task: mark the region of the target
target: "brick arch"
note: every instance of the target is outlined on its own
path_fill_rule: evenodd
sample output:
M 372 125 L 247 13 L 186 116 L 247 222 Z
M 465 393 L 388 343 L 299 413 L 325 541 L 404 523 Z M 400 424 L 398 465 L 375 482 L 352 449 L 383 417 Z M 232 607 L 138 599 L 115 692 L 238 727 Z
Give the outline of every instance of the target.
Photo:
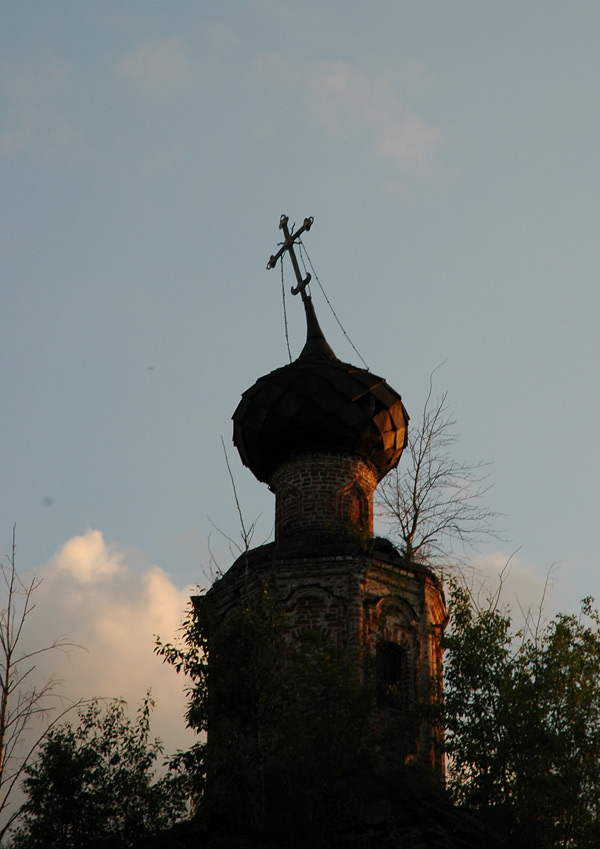
M 277 493 L 276 510 L 276 524 L 281 525 L 283 527 L 301 523 L 303 519 L 303 507 L 302 492 L 300 488 L 286 481 L 279 489 Z
M 402 652 L 402 670 L 398 682 L 401 692 L 409 702 L 415 701 L 419 690 L 418 681 L 420 653 L 418 617 L 413 607 L 406 599 L 388 596 L 378 601 L 373 611 L 369 637 L 370 651 L 378 661 L 386 653 L 386 646 L 399 648 Z
M 336 502 L 336 515 L 348 521 L 352 524 L 362 528 L 368 528 L 370 520 L 369 503 L 369 499 L 364 491 L 357 481 L 353 481 L 337 489 L 335 494 Z
M 373 613 L 373 629 L 381 638 L 385 637 L 396 641 L 396 634 L 416 633 L 418 626 L 418 616 L 413 606 L 404 598 L 387 596 L 381 599 L 376 603 Z
M 244 605 L 237 599 L 232 601 L 225 607 L 220 611 L 220 621 L 224 623 L 235 613 L 240 611 L 244 609 Z
M 289 637 L 292 642 L 298 639 L 303 629 L 313 628 L 319 630 L 329 642 L 340 644 L 344 641 L 345 637 L 343 606 L 340 600 L 319 586 L 301 588 L 290 595 L 284 604 L 290 621 Z

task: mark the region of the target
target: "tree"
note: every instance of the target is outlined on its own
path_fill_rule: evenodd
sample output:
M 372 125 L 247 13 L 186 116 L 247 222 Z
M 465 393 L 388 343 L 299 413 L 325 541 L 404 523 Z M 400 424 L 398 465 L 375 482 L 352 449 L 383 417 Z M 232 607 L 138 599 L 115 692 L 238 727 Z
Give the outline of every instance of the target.
M 24 637 L 29 619 L 35 608 L 34 595 L 41 582 L 34 577 L 26 581 L 19 576 L 16 566 L 16 527 L 13 528 L 11 552 L 0 559 L 0 574 L 4 589 L 3 607 L 0 611 L 0 812 L 5 812 L 10 805 L 12 796 L 43 737 L 45 730 L 26 737 L 34 721 L 52 710 L 50 700 L 56 684 L 52 678 L 37 684 L 33 682 L 37 659 L 40 655 L 58 650 L 65 650 L 73 645 L 66 638 L 60 637 L 49 644 L 28 650 L 23 648 Z M 16 809 L 6 818 L 0 831 L 0 840 L 19 813 Z M 53 721 L 58 722 L 73 705 L 58 712 Z
M 451 628 L 445 639 L 445 679 L 443 721 L 445 725 L 449 791 L 457 803 L 478 809 L 494 834 L 501 835 L 513 847 L 592 849 L 600 844 L 600 617 L 590 598 L 583 601 L 580 616 L 559 614 L 544 625 L 527 623 L 521 631 L 514 630 L 510 612 L 499 607 L 497 597 L 484 606 L 478 606 L 467 590 L 453 584 L 450 594 Z
M 376 492 L 376 504 L 380 516 L 392 526 L 392 532 L 400 541 L 402 552 L 410 562 L 425 562 L 429 565 L 444 565 L 452 561 L 457 545 L 463 548 L 474 545 L 487 535 L 494 535 L 492 519 L 497 515 L 482 501 L 488 490 L 485 462 L 469 463 L 458 461 L 452 456 L 452 450 L 459 438 L 454 429 L 455 423 L 447 407 L 447 392 L 434 401 L 432 375 L 419 426 L 408 429 L 408 447 L 400 465 L 386 476 Z
M 112 701 L 104 709 L 97 700 L 79 711 L 79 724 L 74 728 L 69 722 L 52 728 L 42 742 L 37 760 L 26 766 L 23 788 L 27 798 L 21 812 L 21 820 L 13 838 L 12 849 L 124 849 L 135 846 L 139 841 L 168 827 L 187 814 L 188 782 L 185 776 L 170 772 L 155 781 L 155 765 L 163 750 L 159 740 L 149 740 L 151 711 L 154 704 L 148 694 L 139 707 L 135 722 L 126 715 L 124 702 Z

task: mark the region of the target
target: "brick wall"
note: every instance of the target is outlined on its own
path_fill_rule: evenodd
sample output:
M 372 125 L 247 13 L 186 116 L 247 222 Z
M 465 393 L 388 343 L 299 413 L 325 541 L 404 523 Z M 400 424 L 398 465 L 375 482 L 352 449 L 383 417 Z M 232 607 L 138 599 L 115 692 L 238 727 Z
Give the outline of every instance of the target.
M 373 495 L 377 482 L 376 472 L 372 465 L 356 455 L 331 453 L 306 453 L 284 463 L 273 473 L 272 488 L 276 496 L 275 536 L 279 538 L 300 532 L 320 531 L 333 534 L 337 531 L 350 530 L 359 530 L 371 537 L 373 532 Z
M 291 649 L 296 646 L 304 629 L 318 629 L 331 645 L 346 650 L 351 658 L 356 658 L 357 674 L 361 675 L 365 658 L 376 656 L 378 643 L 386 641 L 402 647 L 404 654 L 401 688 L 407 707 L 422 699 L 434 698 L 441 682 L 442 662 L 441 637 L 446 621 L 445 601 L 440 583 L 428 569 L 408 566 L 400 557 L 384 558 L 376 553 L 345 552 L 333 544 L 319 545 L 305 556 L 281 556 L 276 543 L 266 547 L 262 557 L 255 555 L 245 564 L 243 559 L 211 589 L 219 615 L 225 618 L 232 608 L 258 599 L 267 583 L 275 587 L 288 618 L 287 643 Z M 423 725 L 417 733 L 410 755 L 443 775 L 443 758 L 437 746 L 441 732 Z M 372 718 L 374 727 L 382 731 L 388 730 L 398 717 L 398 711 L 382 705 L 375 705 Z

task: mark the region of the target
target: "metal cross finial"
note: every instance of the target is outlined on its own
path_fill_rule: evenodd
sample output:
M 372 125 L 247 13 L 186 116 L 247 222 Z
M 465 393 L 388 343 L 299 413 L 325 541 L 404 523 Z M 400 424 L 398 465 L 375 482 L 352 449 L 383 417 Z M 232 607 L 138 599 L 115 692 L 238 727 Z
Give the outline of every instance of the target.
M 290 289 L 293 295 L 300 293 L 304 302 L 306 298 L 305 288 L 311 279 L 309 272 L 303 280 L 299 267 L 294 248 L 294 244 L 303 232 L 310 230 L 314 220 L 313 217 L 305 218 L 303 224 L 294 232 L 290 234 L 288 226 L 288 216 L 282 215 L 280 219 L 279 228 L 283 230 L 285 237 L 285 241 L 277 254 L 271 256 L 267 265 L 267 269 L 271 269 L 275 266 L 286 250 L 289 251 L 290 256 L 298 284 L 297 286 Z

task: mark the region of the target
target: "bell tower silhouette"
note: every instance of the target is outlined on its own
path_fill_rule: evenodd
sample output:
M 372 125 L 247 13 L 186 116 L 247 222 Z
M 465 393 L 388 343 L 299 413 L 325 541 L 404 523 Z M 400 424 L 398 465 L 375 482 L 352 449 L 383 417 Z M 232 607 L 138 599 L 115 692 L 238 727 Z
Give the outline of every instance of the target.
M 442 666 L 441 636 L 446 620 L 445 600 L 438 578 L 425 565 L 407 562 L 388 540 L 373 537 L 373 495 L 378 482 L 399 463 L 406 441 L 409 418 L 400 396 L 383 378 L 339 360 L 323 336 L 307 286 L 311 276 L 302 279 L 293 247 L 300 236 L 313 225 L 311 217 L 294 233 L 289 231 L 287 216 L 280 223 L 285 239 L 279 252 L 268 260 L 270 269 L 288 252 L 298 281 L 292 292 L 302 296 L 307 326 L 306 343 L 296 360 L 261 377 L 244 393 L 233 415 L 233 440 L 245 465 L 275 493 L 275 541 L 244 553 L 208 592 L 221 621 L 242 604 L 260 596 L 268 582 L 274 583 L 286 617 L 288 645 L 294 646 L 306 629 L 316 629 L 332 647 L 344 649 L 353 660 L 357 677 L 364 675 L 367 663 L 376 668 L 377 682 L 371 722 L 374 728 L 388 729 L 400 712 L 440 694 Z M 443 757 L 436 743 L 436 731 L 423 722 L 415 730 L 406 756 L 443 775 Z

